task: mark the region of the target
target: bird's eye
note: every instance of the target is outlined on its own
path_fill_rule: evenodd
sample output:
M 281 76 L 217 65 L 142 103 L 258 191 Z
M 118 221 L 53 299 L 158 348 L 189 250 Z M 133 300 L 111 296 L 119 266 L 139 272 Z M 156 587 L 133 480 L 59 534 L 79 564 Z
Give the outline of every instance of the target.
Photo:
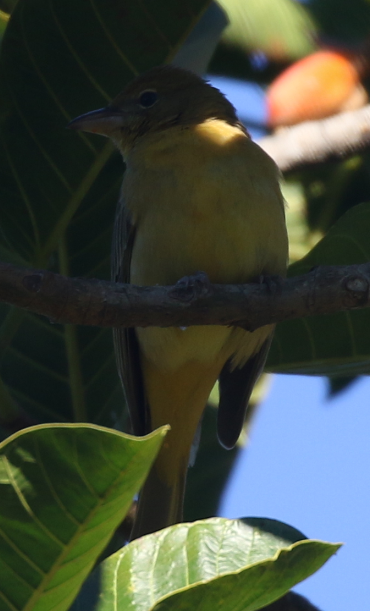
M 142 92 L 139 97 L 139 104 L 144 108 L 148 108 L 152 106 L 157 102 L 158 98 L 157 92 L 152 90 L 148 90 Z

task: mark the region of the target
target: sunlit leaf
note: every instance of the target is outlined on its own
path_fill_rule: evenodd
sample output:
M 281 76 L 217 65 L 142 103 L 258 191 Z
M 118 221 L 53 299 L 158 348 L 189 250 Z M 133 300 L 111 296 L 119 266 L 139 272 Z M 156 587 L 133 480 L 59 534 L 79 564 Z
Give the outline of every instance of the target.
M 234 611 L 254 611 L 279 598 L 294 585 L 320 568 L 340 546 L 318 541 L 303 540 L 303 535 L 290 527 L 271 520 L 251 519 L 244 522 L 215 518 L 210 520 L 175 526 L 137 540 L 110 557 L 101 564 L 86 583 L 72 610 L 112 611 L 116 609 L 134 609 L 138 611 L 174 611 L 200 609 L 207 611 L 230 609 Z
M 133 438 L 110 430 L 89 425 L 43 425 L 24 430 L 0 445 L 0 605 L 1 611 L 13 611 L 17 609 L 28 609 L 34 611 L 66 611 L 76 595 L 84 580 L 129 508 L 134 494 L 138 491 L 162 442 L 165 429 L 161 429 L 144 438 Z
M 224 41 L 240 47 L 247 51 L 260 51 L 276 61 L 286 61 L 296 59 L 313 51 L 315 47 L 312 37 L 315 31 L 315 24 L 306 7 L 292 0 L 248 0 L 219 0 L 229 17 L 230 23 L 223 36 Z

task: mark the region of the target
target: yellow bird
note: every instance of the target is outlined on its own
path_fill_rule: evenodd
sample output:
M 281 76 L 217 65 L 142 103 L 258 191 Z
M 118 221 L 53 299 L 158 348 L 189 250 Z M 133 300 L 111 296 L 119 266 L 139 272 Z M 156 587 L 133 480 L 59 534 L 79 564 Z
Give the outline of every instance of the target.
M 263 275 L 285 275 L 288 249 L 283 198 L 279 186 L 279 172 L 274 162 L 250 137 L 236 116 L 234 108 L 221 92 L 193 73 L 170 66 L 162 66 L 151 70 L 135 79 L 107 107 L 82 115 L 69 124 L 73 128 L 110 137 L 122 154 L 126 167 L 115 223 L 112 256 L 112 273 L 114 281 L 144 285 L 173 285 L 181 278 L 203 270 L 213 283 L 243 283 L 255 281 Z M 234 446 L 240 433 L 252 389 L 264 365 L 272 338 L 273 326 L 266 326 L 251 333 L 240 328 L 220 326 L 199 326 L 186 328 L 140 328 L 114 331 L 117 361 L 131 416 L 133 433 L 143 435 L 164 424 L 170 424 L 171 428 L 141 493 L 132 539 L 181 521 L 186 476 L 192 443 L 210 392 L 218 378 L 220 391 L 218 418 L 218 438 L 227 449 Z

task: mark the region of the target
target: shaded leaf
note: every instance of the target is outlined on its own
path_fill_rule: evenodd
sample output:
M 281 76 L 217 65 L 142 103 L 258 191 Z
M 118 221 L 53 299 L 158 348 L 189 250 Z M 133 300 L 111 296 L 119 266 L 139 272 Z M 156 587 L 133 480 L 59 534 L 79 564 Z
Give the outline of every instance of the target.
M 309 600 L 295 592 L 289 592 L 283 597 L 265 607 L 263 607 L 263 611 L 320 611 L 317 607 L 312 604 Z
M 268 360 L 268 369 L 285 373 L 299 373 L 311 375 L 354 375 L 370 372 L 370 313 L 369 309 L 355 311 L 338 313 L 331 315 L 310 317 L 280 323 L 277 327 L 276 334 Z M 365 203 L 357 206 L 348 211 L 328 232 L 326 236 L 317 244 L 307 256 L 289 268 L 289 275 L 293 276 L 309 272 L 316 265 L 337 265 L 358 264 L 370 261 L 370 204 Z
M 344 377 L 334 376 L 328 379 L 328 387 L 327 394 L 329 399 L 333 399 L 335 398 L 344 391 L 348 389 L 359 380 L 359 376 L 351 377 L 350 376 Z
M 0 42 L 1 42 L 9 20 L 9 14 L 5 12 L 0 9 Z
M 209 0 L 160 0 L 154 4 L 148 0 L 138 3 L 115 0 L 18 0 L 3 39 L 0 62 L 0 189 L 2 205 L 0 215 L 0 255 L 2 259 L 28 266 L 47 268 L 69 275 L 109 277 L 111 231 L 123 170 L 121 157 L 105 139 L 70 132 L 64 128 L 74 116 L 103 105 L 120 91 L 133 76 L 152 66 L 171 60 L 209 4 Z M 110 331 L 98 329 L 51 325 L 43 318 L 2 306 L 0 310 L 1 368 L 2 381 L 8 392 L 7 414 L 21 406 L 36 421 L 91 421 L 117 427 L 123 427 L 123 399 L 116 372 Z
M 106 429 L 85 425 L 41 425 L 19 433 L 0 445 L 1 466 L 0 529 L 0 605 L 2 611 L 18 609 L 61 611 L 68 609 L 87 575 L 129 508 L 133 497 L 142 484 L 157 453 L 166 431 L 165 427 L 144 438 L 134 438 Z
M 339 163 L 327 164 L 300 173 L 300 177 L 307 203 L 306 219 L 311 231 L 318 231 L 325 234 L 336 221 L 351 208 L 367 200 L 370 188 L 369 163 L 369 154 L 354 156 Z
M 117 608 L 138 611 L 188 610 L 199 609 L 203 611 L 228 608 L 237 611 L 254 611 L 282 596 L 296 583 L 316 571 L 340 546 L 327 543 L 307 540 L 291 543 L 291 538 L 295 539 L 304 537 L 294 529 L 271 520 L 254 519 L 244 522 L 215 518 L 210 520 L 174 526 L 134 541 L 102 563 L 88 580 L 73 607 L 73 611 L 109 611 Z
M 0 0 L 0 10 L 8 14 L 10 14 L 13 10 L 18 0 Z
M 347 0 L 310 0 L 309 9 L 328 39 L 329 43 L 339 41 L 355 45 L 358 45 L 362 38 L 367 40 L 370 26 L 370 3 L 366 0 L 351 0 L 350 11 Z

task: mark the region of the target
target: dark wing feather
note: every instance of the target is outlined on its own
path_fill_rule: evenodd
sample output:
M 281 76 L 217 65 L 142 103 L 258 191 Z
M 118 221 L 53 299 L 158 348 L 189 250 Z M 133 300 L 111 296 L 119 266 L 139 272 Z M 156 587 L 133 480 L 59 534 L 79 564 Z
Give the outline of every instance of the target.
M 235 445 L 242 429 L 249 400 L 254 386 L 263 369 L 272 340 L 272 335 L 262 346 L 259 352 L 249 359 L 243 367 L 230 370 L 230 360 L 224 366 L 219 377 L 219 392 L 220 396 L 219 401 L 217 430 L 220 443 L 227 449 L 232 449 Z
M 114 328 L 113 336 L 117 368 L 124 390 L 130 414 L 133 433 L 137 435 L 145 435 L 146 431 L 146 407 L 142 377 L 139 348 L 135 330 L 131 328 Z M 130 283 L 130 269 L 132 252 L 135 236 L 135 228 L 131 223 L 128 212 L 121 197 L 118 204 L 113 234 L 111 268 L 113 281 L 126 283 Z

